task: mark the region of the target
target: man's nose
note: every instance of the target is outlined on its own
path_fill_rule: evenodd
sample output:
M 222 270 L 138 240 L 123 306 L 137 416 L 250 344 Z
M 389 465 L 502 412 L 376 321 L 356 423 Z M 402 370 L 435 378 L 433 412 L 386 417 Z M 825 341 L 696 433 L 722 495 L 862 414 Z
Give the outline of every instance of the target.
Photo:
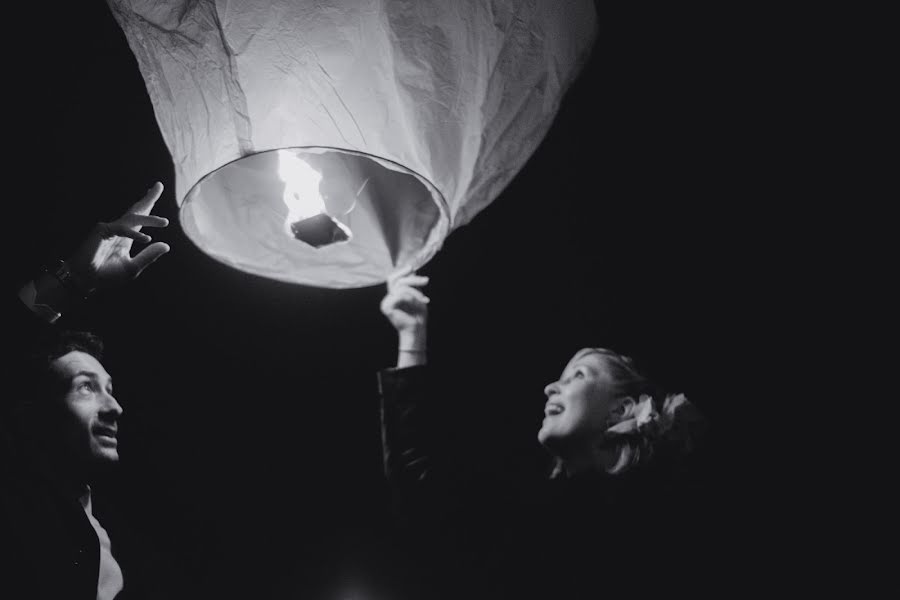
M 108 417 L 118 418 L 124 411 L 112 393 L 104 392 L 104 401 L 101 413 L 102 412 Z

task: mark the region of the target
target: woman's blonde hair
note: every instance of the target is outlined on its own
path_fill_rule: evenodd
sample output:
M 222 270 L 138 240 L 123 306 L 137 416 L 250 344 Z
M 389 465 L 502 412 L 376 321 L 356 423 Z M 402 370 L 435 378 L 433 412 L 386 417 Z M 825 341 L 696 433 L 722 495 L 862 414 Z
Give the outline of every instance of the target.
M 699 424 L 705 425 L 705 419 L 683 394 L 674 395 L 668 394 L 658 385 L 641 372 L 630 357 L 605 348 L 584 348 L 576 353 L 572 361 L 590 354 L 599 354 L 611 379 L 617 398 L 627 399 L 621 411 L 617 411 L 609 427 L 597 440 L 597 447 L 608 448 L 615 447 L 620 460 L 609 473 L 617 475 L 647 464 L 653 456 L 661 451 L 668 453 L 684 454 L 692 451 Z M 556 456 L 550 477 L 555 479 L 565 472 L 563 459 Z

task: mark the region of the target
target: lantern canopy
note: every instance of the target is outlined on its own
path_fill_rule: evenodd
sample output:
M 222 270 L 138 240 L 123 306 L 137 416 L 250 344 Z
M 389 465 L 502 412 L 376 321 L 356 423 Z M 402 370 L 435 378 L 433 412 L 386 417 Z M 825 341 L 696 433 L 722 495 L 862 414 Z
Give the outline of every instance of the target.
M 380 283 L 397 267 L 425 265 L 452 230 L 464 224 L 497 197 L 533 153 L 551 125 L 563 95 L 587 57 L 595 37 L 596 21 L 592 0 L 108 0 L 135 56 L 175 167 L 175 193 L 185 234 L 205 253 L 235 268 L 283 281 L 334 288 L 358 287 Z

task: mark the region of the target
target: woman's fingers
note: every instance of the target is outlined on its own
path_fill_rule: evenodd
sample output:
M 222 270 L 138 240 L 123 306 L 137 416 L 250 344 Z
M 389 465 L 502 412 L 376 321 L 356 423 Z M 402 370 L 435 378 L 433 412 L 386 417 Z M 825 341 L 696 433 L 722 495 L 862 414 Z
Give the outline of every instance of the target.
M 426 285 L 430 279 L 426 276 L 416 275 L 412 267 L 406 267 L 394 273 L 388 278 L 387 285 L 388 292 L 383 299 L 380 306 L 382 312 L 399 331 L 403 332 L 412 327 L 422 327 L 427 316 L 429 299 L 419 288 Z
M 413 275 L 409 275 L 400 278 L 395 281 L 389 283 L 388 290 L 391 291 L 406 288 L 413 289 L 413 287 L 421 287 L 425 285 L 429 282 L 429 278 L 424 276 Z
M 413 299 L 423 304 L 428 304 L 430 300 L 423 292 L 418 289 L 411 287 L 404 287 L 397 290 L 398 293 L 406 300 Z
M 419 281 L 422 285 L 428 281 L 428 277 L 416 275 L 412 265 L 408 265 L 390 274 L 387 279 L 387 283 L 389 288 L 404 281 L 416 281 L 415 285 L 420 285 Z
M 389 274 L 387 280 L 388 284 L 400 278 L 408 275 L 414 272 L 412 264 L 407 264 L 407 265 Z
M 417 315 L 425 312 L 430 301 L 428 297 L 418 290 L 406 287 L 386 295 L 381 304 L 381 309 L 384 314 L 389 316 L 398 312 Z
M 429 298 L 419 290 L 411 287 L 404 287 L 393 291 L 385 298 L 387 305 L 396 305 L 400 303 L 426 305 L 430 302 Z

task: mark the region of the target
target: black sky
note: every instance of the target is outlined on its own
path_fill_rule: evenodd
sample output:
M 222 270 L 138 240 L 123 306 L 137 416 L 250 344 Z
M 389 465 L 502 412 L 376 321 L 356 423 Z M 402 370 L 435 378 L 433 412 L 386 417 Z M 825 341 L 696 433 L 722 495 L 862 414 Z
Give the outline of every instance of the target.
M 338 292 L 273 282 L 230 269 L 200 253 L 178 227 L 172 167 L 134 58 L 104 2 L 17 7 L 7 53 L 11 78 L 5 87 L 8 123 L 7 218 L 11 280 L 23 279 L 72 248 L 94 221 L 114 218 L 158 178 L 167 186 L 155 212 L 173 221 L 156 239 L 168 242 L 173 250 L 129 287 L 100 295 L 62 325 L 89 328 L 105 337 L 118 396 L 127 411 L 122 425 L 123 489 L 147 534 L 159 540 L 179 539 L 173 550 L 187 584 L 240 595 L 278 568 L 270 593 L 289 588 L 326 590 L 376 569 L 388 525 L 381 473 L 375 372 L 394 360 L 395 338 L 378 309 L 384 286 Z M 730 57 L 713 51 L 722 32 L 708 30 L 709 15 L 635 8 L 600 11 L 600 33 L 592 61 L 569 94 L 549 136 L 506 191 L 472 223 L 453 233 L 423 273 L 431 276 L 431 360 L 445 372 L 456 400 L 447 423 L 469 433 L 461 458 L 481 451 L 517 454 L 538 473 L 544 457 L 534 438 L 541 416 L 543 386 L 557 376 L 571 353 L 586 345 L 602 345 L 630 353 L 673 391 L 684 391 L 713 418 L 727 424 L 738 412 L 725 390 L 741 384 L 729 378 L 740 324 L 734 302 L 752 291 L 734 286 L 733 275 L 743 267 L 732 254 L 735 236 L 753 210 L 749 184 L 734 166 L 743 160 L 728 141 L 735 132 Z

